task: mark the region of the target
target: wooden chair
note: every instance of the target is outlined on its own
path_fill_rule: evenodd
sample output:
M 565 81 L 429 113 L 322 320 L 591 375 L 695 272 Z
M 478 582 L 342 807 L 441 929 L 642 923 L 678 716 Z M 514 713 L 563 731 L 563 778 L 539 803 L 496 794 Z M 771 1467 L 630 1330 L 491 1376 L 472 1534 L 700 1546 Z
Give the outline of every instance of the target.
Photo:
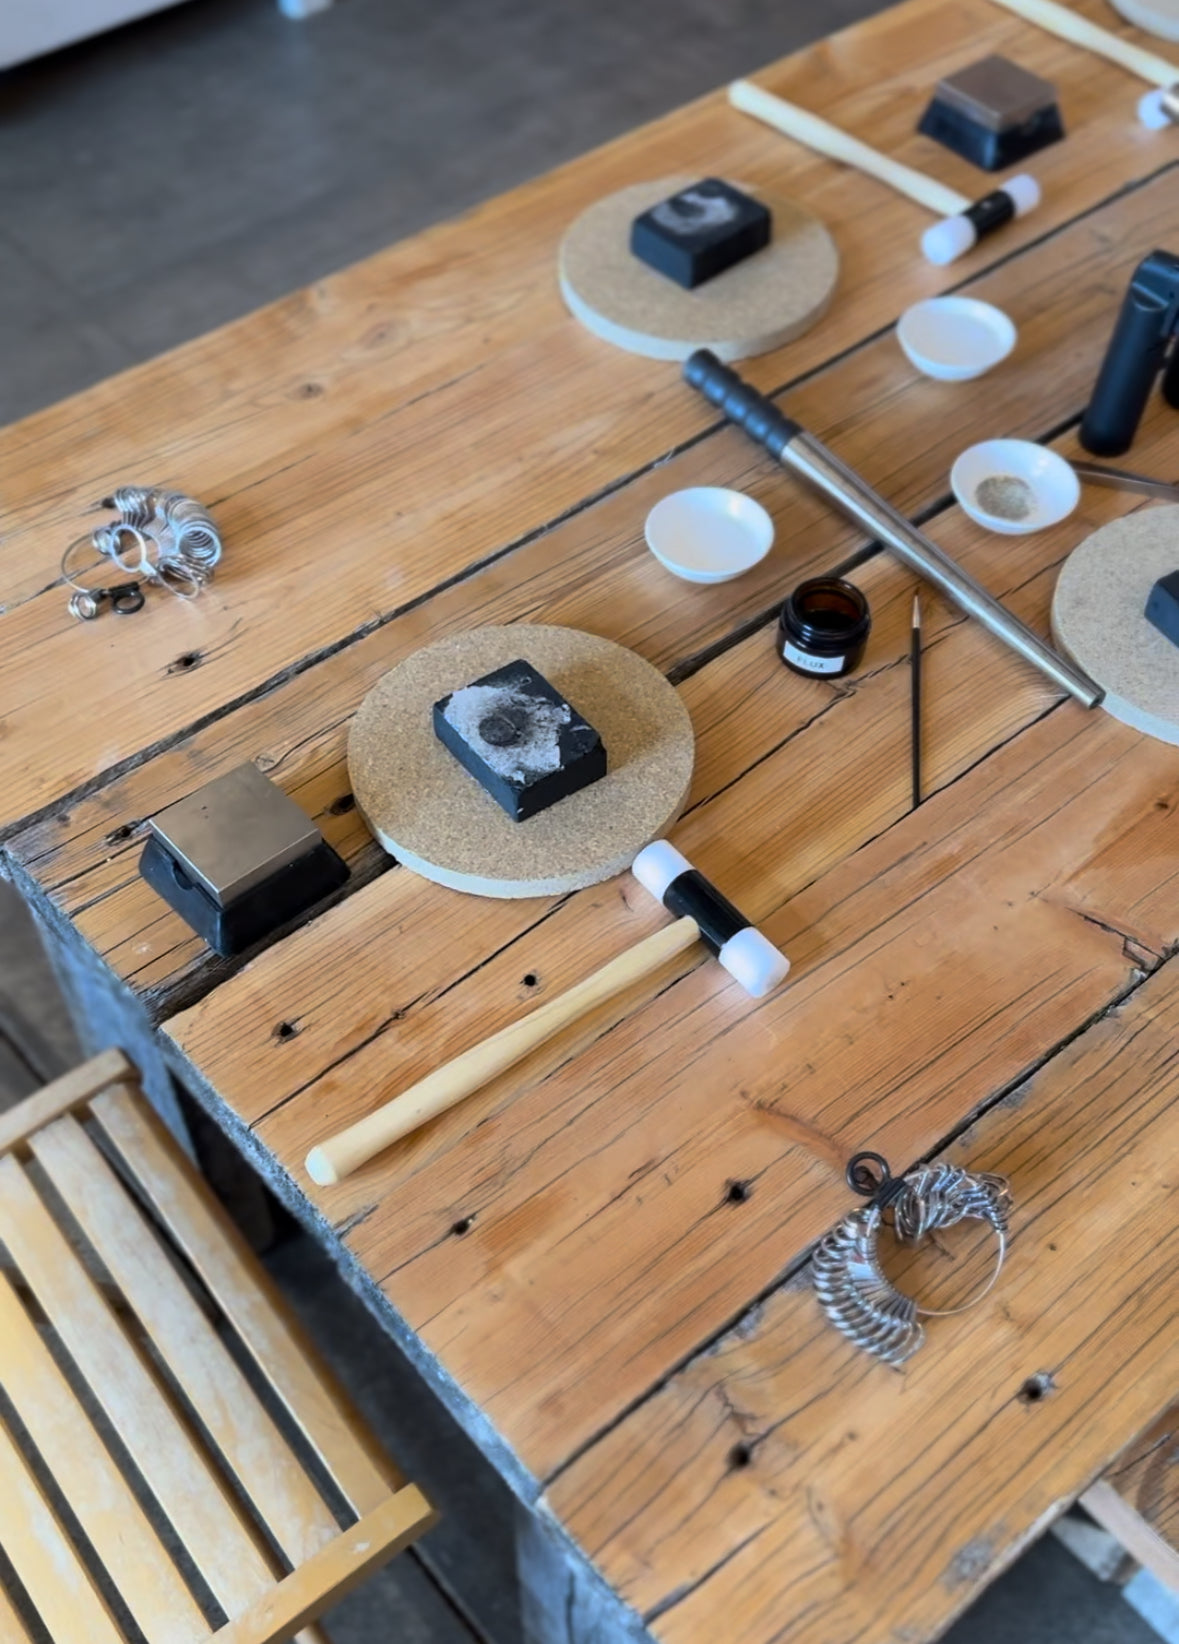
M 1081 1505 L 1142 1566 L 1173 1592 L 1179 1593 L 1179 1405 L 1174 1405 L 1113 1464 L 1080 1498 Z
M 57 1644 L 124 1644 L 132 1625 L 152 1644 L 326 1643 L 314 1622 L 334 1601 L 427 1529 L 434 1515 L 417 1487 L 402 1482 L 296 1325 L 249 1249 L 147 1103 L 128 1060 L 111 1051 L 55 1082 L 0 1117 L 0 1241 L 8 1255 L 0 1280 L 0 1544 L 23 1592 L 0 1585 L 0 1644 L 29 1644 L 28 1607 Z

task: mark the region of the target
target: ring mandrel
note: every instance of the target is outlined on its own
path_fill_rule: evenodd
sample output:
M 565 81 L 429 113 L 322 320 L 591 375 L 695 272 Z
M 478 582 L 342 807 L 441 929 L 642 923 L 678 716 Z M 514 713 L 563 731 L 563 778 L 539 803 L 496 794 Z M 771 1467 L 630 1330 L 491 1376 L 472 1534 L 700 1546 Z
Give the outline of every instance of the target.
M 1085 707 L 1095 707 L 1103 698 L 1100 686 L 1044 642 L 830 450 L 707 350 L 699 350 L 685 362 L 684 378 L 789 471 L 809 482 L 872 538 L 879 541 L 969 615 Z

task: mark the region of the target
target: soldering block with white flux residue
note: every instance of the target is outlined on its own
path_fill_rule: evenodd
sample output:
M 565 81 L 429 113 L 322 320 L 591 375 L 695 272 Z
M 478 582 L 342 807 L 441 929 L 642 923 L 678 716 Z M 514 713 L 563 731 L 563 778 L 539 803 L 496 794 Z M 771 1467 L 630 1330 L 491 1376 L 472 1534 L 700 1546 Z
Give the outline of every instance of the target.
M 436 735 L 511 818 L 521 822 L 590 785 L 607 773 L 607 754 L 598 733 L 527 660 L 517 659 L 434 703 L 433 716 Z

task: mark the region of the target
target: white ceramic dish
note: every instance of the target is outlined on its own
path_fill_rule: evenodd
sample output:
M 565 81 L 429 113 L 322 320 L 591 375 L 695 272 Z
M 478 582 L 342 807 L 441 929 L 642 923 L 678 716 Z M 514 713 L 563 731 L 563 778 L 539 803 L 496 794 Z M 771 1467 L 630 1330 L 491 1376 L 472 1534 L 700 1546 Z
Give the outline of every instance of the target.
M 1015 325 L 1002 310 L 978 300 L 957 296 L 929 298 L 910 307 L 902 315 L 897 326 L 897 338 L 908 359 L 922 373 L 938 380 L 961 381 L 976 378 L 995 366 L 1010 354 L 1018 337 Z
M 1027 534 L 1057 524 L 1075 510 L 1080 497 L 1080 483 L 1072 467 L 1054 451 L 1034 443 L 1015 439 L 993 439 L 970 447 L 956 459 L 949 478 L 956 499 L 970 517 L 985 528 L 1001 534 Z M 1006 477 L 1023 481 L 1031 493 L 1031 511 L 1016 520 L 989 511 L 978 499 L 978 490 L 986 480 Z
M 645 536 L 650 551 L 667 570 L 687 581 L 699 583 L 720 583 L 744 574 L 766 557 L 774 541 L 774 524 L 765 509 L 752 498 L 740 492 L 716 487 L 695 487 L 671 493 L 653 507 L 646 519 Z

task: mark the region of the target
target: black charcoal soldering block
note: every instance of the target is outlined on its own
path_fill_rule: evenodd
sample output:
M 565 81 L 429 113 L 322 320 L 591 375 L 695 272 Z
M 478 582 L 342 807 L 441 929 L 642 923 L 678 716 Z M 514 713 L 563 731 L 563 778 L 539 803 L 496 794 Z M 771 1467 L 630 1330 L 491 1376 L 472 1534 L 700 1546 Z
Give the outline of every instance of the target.
M 630 251 L 640 260 L 688 290 L 696 287 L 770 244 L 772 215 L 762 203 L 718 178 L 707 178 L 646 210 L 631 223 Z
M 1175 645 L 1179 647 L 1179 569 L 1157 580 L 1150 591 L 1145 609 L 1145 616 L 1154 627 Z
M 607 773 L 607 754 L 598 733 L 529 662 L 521 659 L 509 663 L 441 699 L 432 708 L 436 735 L 512 819 L 521 822 L 590 785 Z

